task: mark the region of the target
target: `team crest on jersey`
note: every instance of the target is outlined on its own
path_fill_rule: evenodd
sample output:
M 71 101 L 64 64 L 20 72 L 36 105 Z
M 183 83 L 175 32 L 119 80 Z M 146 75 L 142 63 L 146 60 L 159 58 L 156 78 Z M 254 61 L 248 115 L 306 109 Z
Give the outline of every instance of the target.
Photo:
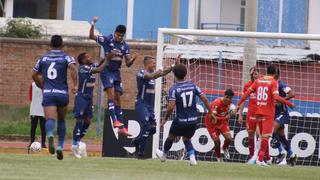
M 124 46 L 122 44 L 121 49 L 122 50 L 124 50 Z
M 98 37 L 99 41 L 103 43 L 104 42 L 104 38 L 101 36 Z
M 111 45 L 109 46 L 114 47 L 114 44 L 112 43 L 109 44 Z
M 177 91 L 178 93 L 181 92 L 181 88 L 177 88 Z

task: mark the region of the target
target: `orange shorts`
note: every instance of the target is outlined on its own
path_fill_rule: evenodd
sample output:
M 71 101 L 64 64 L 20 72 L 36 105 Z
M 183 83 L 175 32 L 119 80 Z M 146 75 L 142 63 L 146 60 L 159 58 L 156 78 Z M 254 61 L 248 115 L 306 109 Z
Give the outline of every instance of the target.
M 256 118 L 254 114 L 254 112 L 250 111 L 248 111 L 246 117 L 246 128 L 248 132 L 255 132 L 256 130 L 256 128 L 258 124 Z
M 220 122 L 216 122 L 218 123 L 213 125 L 210 121 L 205 120 L 205 125 L 209 133 L 213 140 L 215 140 L 219 139 L 220 134 L 230 133 L 230 129 L 227 121 Z
M 267 134 L 271 134 L 273 133 L 274 123 L 274 115 L 269 116 L 261 115 L 256 115 L 256 120 L 258 121 L 259 129 L 260 127 L 260 132 L 262 135 Z

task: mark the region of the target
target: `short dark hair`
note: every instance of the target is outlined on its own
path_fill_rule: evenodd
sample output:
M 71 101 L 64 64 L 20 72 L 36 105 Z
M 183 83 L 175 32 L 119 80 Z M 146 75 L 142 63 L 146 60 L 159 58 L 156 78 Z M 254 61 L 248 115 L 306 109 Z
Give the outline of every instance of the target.
M 184 79 L 187 73 L 187 69 L 185 65 L 183 64 L 178 64 L 174 66 L 173 71 L 174 74 L 176 78 L 180 80 Z
M 272 64 L 268 66 L 267 69 L 267 74 L 271 75 L 275 75 L 277 73 L 277 69 L 279 69 L 273 64 Z
M 227 89 L 224 93 L 225 96 L 232 97 L 234 96 L 234 93 L 232 89 Z
M 249 69 L 250 75 L 253 75 L 254 72 L 259 72 L 259 69 L 255 66 L 253 67 L 252 67 Z
M 51 38 L 51 45 L 50 43 L 51 47 L 55 48 L 59 48 L 62 47 L 63 43 L 63 40 L 61 36 L 59 35 L 53 35 Z
M 155 59 L 155 58 L 149 55 L 146 55 L 144 58 L 144 61 L 143 61 L 145 65 L 149 60 Z
M 79 64 L 82 65 L 83 63 L 83 59 L 84 59 L 86 54 L 88 53 L 84 52 L 82 53 L 80 53 L 77 58 Z
M 120 34 L 125 34 L 126 32 L 126 26 L 121 24 L 117 26 L 115 32 L 122 33 Z

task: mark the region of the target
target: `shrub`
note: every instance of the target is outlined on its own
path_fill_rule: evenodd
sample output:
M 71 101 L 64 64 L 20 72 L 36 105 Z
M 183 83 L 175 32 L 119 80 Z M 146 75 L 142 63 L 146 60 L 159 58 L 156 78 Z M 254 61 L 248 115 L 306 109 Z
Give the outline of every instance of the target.
M 25 38 L 29 38 L 36 39 L 41 38 L 41 33 L 43 30 L 41 25 L 33 25 L 31 19 L 25 18 L 14 18 L 12 19 L 8 19 L 7 22 L 6 26 L 2 29 L 4 30 L 0 30 L 0 36 L 6 37 Z

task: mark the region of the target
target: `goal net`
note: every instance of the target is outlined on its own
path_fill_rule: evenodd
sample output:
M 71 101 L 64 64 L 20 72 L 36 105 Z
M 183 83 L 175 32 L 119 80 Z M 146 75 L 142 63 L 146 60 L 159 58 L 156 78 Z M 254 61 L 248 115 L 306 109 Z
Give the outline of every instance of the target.
M 286 135 L 291 142 L 292 151 L 299 156 L 297 164 L 304 165 L 319 165 L 320 151 L 319 153 L 320 117 L 320 36 L 316 35 L 240 32 L 200 30 L 172 29 L 159 29 L 158 36 L 157 68 L 168 66 L 173 63 L 178 55 L 182 54 L 182 62 L 188 67 L 187 79 L 199 86 L 211 102 L 215 99 L 223 96 L 224 89 L 231 88 L 236 94 L 233 100 L 233 104 L 237 103 L 242 93 L 244 83 L 249 80 L 249 68 L 256 66 L 262 75 L 266 74 L 266 67 L 273 62 L 280 70 L 280 80 L 284 82 L 292 89 L 295 94 L 293 101 L 297 107 L 290 110 L 290 118 L 285 128 Z M 196 132 L 191 141 L 196 151 L 197 160 L 217 161 L 213 149 L 214 145 L 204 124 L 204 117 L 207 110 L 199 100 L 197 105 L 200 123 Z M 229 120 L 229 124 L 233 140 L 229 149 L 230 153 L 230 162 L 246 162 L 249 158 L 245 117 L 247 109 L 246 104 L 243 116 L 244 121 L 242 125 L 237 124 L 236 117 Z M 171 73 L 165 77 L 156 81 L 156 92 L 155 109 L 157 122 L 163 118 L 166 110 L 168 90 L 175 82 L 174 75 Z M 168 121 L 164 127 L 158 129 L 153 141 L 153 149 L 163 149 L 164 142 L 168 135 L 169 129 L 172 121 Z M 173 145 L 168 155 L 168 159 L 187 159 L 182 140 L 178 138 Z M 278 150 L 271 145 L 270 153 L 273 157 L 278 155 Z M 221 144 L 223 144 L 223 137 L 221 136 Z

